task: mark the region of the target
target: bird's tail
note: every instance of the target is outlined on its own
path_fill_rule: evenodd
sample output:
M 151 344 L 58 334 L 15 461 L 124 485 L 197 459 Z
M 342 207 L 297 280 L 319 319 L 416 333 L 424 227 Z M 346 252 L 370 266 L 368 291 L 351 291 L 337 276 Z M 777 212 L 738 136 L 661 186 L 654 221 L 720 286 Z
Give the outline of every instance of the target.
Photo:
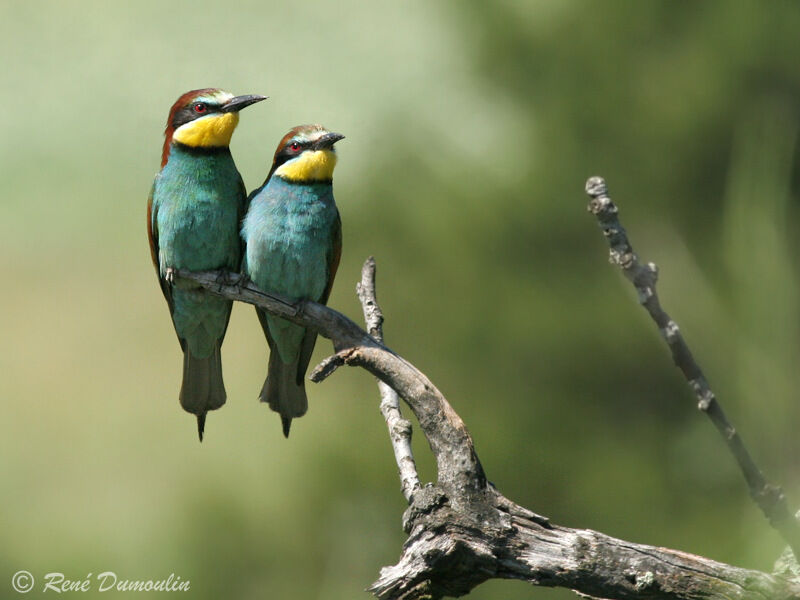
M 218 409 L 226 402 L 226 394 L 222 374 L 220 343 L 217 343 L 213 353 L 207 357 L 199 358 L 193 355 L 187 345 L 184 351 L 183 376 L 180 394 L 180 401 L 183 408 L 187 411 L 197 416 L 199 440 L 202 441 L 205 421 L 207 411 Z
M 300 355 L 291 363 L 283 363 L 276 348 L 270 352 L 268 373 L 259 397 L 262 402 L 267 402 L 272 410 L 278 412 L 281 416 L 284 435 L 288 438 L 292 419 L 303 416 L 307 412 L 308 402 L 303 379 L 297 377 Z

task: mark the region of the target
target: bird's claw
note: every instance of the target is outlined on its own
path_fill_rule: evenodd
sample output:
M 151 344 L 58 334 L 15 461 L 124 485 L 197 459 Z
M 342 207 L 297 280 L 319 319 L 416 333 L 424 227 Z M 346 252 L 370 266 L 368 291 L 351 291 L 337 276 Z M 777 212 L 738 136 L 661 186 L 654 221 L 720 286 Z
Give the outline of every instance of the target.
M 167 267 L 165 271 L 164 279 L 170 286 L 174 285 L 175 278 L 176 274 L 176 269 L 171 267 Z
M 243 275 L 225 270 L 219 270 L 217 274 L 215 282 L 218 286 L 220 293 L 224 286 L 233 286 L 237 288 L 237 293 L 241 293 L 242 287 L 247 285 L 250 279 Z
M 236 283 L 237 293 L 240 294 L 242 293 L 242 289 L 248 286 L 251 281 L 251 277 L 243 273 L 239 275 L 239 279 Z
M 218 287 L 218 292 L 221 292 L 224 286 L 230 285 L 230 279 L 229 274 L 227 270 L 219 270 L 217 274 L 215 282 Z

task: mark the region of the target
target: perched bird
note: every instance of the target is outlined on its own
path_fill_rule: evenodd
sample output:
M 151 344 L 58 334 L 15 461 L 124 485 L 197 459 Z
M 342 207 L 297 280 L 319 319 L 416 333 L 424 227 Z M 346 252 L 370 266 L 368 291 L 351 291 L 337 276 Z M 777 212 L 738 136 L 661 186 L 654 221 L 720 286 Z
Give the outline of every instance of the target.
M 243 223 L 242 236 L 246 244 L 243 272 L 261 289 L 282 294 L 297 300 L 306 299 L 322 303 L 327 303 L 341 255 L 341 222 L 332 192 L 332 177 L 337 158 L 333 147 L 344 135 L 329 132 L 320 125 L 304 125 L 293 128 L 285 135 L 278 146 L 271 170 L 264 184 L 250 194 L 248 211 Z M 277 317 L 272 316 L 257 308 L 257 313 L 268 342 L 270 353 L 267 377 L 260 394 L 260 399 L 281 415 L 284 436 L 288 437 L 292 419 L 306 414 L 307 406 L 304 378 L 316 340 L 317 333 Z
M 224 405 L 226 397 L 222 375 L 220 349 L 230 316 L 232 302 L 186 283 L 174 281 L 175 269 L 239 271 L 243 249 L 238 231 L 246 209 L 246 191 L 229 149 L 230 140 L 239 119 L 239 110 L 266 98 L 259 95 L 234 96 L 222 90 L 210 88 L 189 91 L 178 98 L 168 115 L 160 172 L 156 176 L 149 196 L 147 222 L 152 257 L 184 356 L 180 403 L 185 410 L 196 415 L 199 437 L 202 442 L 206 412 Z

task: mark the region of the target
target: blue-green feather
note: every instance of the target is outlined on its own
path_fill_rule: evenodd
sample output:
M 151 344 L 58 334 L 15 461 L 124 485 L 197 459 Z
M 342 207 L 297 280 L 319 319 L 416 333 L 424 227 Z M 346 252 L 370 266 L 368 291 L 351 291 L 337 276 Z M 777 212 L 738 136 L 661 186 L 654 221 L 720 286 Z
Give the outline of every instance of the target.
M 160 276 L 164 277 L 167 268 L 198 270 L 226 269 L 238 271 L 241 255 L 241 242 L 238 235 L 239 223 L 245 207 L 245 197 L 241 178 L 228 149 L 200 152 L 191 150 L 175 144 L 168 161 L 156 179 L 153 192 L 153 229 L 158 232 L 158 256 Z M 176 286 L 172 289 L 172 317 L 178 337 L 199 359 L 213 354 L 218 341 L 224 336 L 231 308 L 231 302 L 198 289 L 186 289 Z
M 241 233 L 246 243 L 243 271 L 262 289 L 283 294 L 293 299 L 307 299 L 319 302 L 326 302 L 339 260 L 341 245 L 341 226 L 330 182 L 289 183 L 278 176 L 271 176 L 265 185 L 253 192 Z M 284 435 L 288 436 L 292 419 L 303 415 L 307 409 L 304 378 L 315 342 L 317 333 L 256 309 L 270 348 L 268 373 L 259 397 L 281 415 Z
M 330 183 L 318 183 L 304 184 L 287 182 L 279 177 L 272 177 L 262 189 L 252 196 L 249 209 L 243 224 L 242 235 L 246 243 L 244 271 L 258 287 L 297 299 L 308 299 L 319 301 L 323 296 L 331 276 L 329 269 L 329 257 L 333 250 L 333 233 L 339 219 Z M 267 316 L 269 327 L 283 362 L 290 363 L 297 359 L 305 329 L 281 319 Z

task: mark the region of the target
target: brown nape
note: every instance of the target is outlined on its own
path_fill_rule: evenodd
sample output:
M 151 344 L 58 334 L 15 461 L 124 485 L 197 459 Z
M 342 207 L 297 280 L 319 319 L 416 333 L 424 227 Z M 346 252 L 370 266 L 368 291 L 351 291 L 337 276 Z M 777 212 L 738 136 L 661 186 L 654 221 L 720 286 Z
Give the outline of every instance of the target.
M 273 163 L 265 182 L 269 180 L 275 170 L 288 160 L 300 152 L 291 152 L 289 148 L 290 142 L 293 138 L 301 134 L 310 134 L 316 132 L 323 132 L 327 131 L 324 126 L 317 124 L 306 124 L 293 127 L 288 133 L 283 136 L 278 145 L 273 159 Z
M 220 90 L 217 88 L 203 88 L 189 91 L 181 95 L 172 106 L 169 112 L 166 127 L 164 133 L 165 139 L 162 151 L 162 158 L 161 165 L 162 169 L 166 165 L 169 155 L 169 150 L 176 127 L 175 122 L 175 116 L 179 111 L 187 106 L 195 98 L 202 95 L 212 94 Z

